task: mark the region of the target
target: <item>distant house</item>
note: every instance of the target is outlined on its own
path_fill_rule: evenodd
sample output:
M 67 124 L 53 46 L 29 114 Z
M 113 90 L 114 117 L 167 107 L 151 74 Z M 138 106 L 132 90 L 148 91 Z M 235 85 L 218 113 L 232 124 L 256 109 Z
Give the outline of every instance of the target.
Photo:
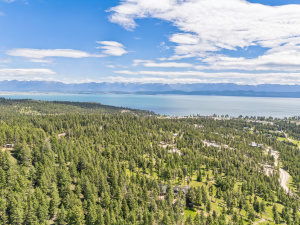
M 60 138 L 67 135 L 66 134 L 65 132 L 63 133 L 58 134 L 58 138 Z
M 173 188 L 174 195 L 178 195 L 180 191 L 181 187 L 179 186 L 177 186 Z
M 178 195 L 180 191 L 181 190 L 185 196 L 188 192 L 189 188 L 189 186 L 182 187 L 178 186 L 177 186 L 173 188 L 174 195 Z
M 173 191 L 174 195 L 178 195 L 180 191 L 180 189 L 185 196 L 188 192 L 189 188 L 189 186 L 182 187 L 178 186 L 175 186 L 173 189 Z M 160 196 L 164 196 L 166 195 L 168 186 L 164 184 L 160 184 L 159 187 L 160 192 Z
M 190 186 L 186 186 L 182 188 L 182 192 L 186 195 L 188 193 L 189 187 Z
M 167 185 L 159 185 L 160 195 L 162 196 L 166 195 L 167 191 Z
M 14 146 L 14 144 L 6 144 L 6 148 L 13 148 Z
M 175 132 L 174 137 L 177 137 L 179 135 L 176 133 Z
M 263 144 L 259 144 L 255 142 L 253 142 L 249 145 L 252 147 L 257 147 L 262 148 L 263 146 Z
M 205 126 L 201 125 L 194 124 L 194 128 L 205 128 L 203 127 Z
M 257 143 L 255 142 L 253 142 L 249 145 L 252 147 L 257 147 Z

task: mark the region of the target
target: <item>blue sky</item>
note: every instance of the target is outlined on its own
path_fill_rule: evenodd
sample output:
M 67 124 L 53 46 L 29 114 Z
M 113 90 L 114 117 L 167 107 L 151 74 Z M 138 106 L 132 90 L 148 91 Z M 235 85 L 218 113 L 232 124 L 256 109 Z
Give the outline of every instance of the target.
M 43 0 L 0 0 L 0 80 L 49 80 L 67 82 L 137 82 L 150 83 L 154 82 L 171 83 L 222 83 L 255 84 L 269 83 L 284 84 L 300 84 L 300 0 L 294 0 L 189 0 Z

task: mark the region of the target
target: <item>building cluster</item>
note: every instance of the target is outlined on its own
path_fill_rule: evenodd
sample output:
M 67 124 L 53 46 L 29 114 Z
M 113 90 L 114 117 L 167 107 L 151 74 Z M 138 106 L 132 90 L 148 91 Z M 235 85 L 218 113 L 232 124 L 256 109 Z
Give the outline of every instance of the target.
M 249 145 L 252 147 L 257 147 L 262 148 L 263 146 L 263 144 L 259 144 L 255 142 L 253 142 Z
M 178 186 L 175 186 L 173 189 L 173 191 L 174 195 L 178 195 L 180 191 L 180 189 L 183 193 L 184 194 L 186 195 L 188 193 L 189 187 L 189 186 L 182 187 Z M 160 193 L 161 197 L 162 196 L 166 195 L 167 191 L 168 185 L 162 184 L 163 185 L 159 185 Z

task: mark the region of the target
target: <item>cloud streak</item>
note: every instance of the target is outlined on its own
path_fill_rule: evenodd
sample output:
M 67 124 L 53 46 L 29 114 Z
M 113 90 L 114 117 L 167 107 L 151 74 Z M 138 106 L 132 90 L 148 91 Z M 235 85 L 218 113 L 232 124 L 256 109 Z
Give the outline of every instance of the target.
M 1 0 L 2 2 L 11 3 L 15 1 L 16 0 Z
M 137 71 L 122 70 L 118 71 L 114 71 L 114 73 L 124 75 L 136 76 L 136 79 L 145 78 L 145 77 L 162 78 L 167 80 L 172 83 L 173 79 L 177 80 L 181 78 L 182 82 L 186 79 L 185 83 L 189 83 L 188 81 L 192 79 L 194 82 L 192 83 L 197 83 L 197 79 L 201 83 L 205 81 L 208 83 L 214 83 L 218 81 L 218 83 L 227 83 L 248 84 L 252 84 L 254 85 L 267 83 L 272 84 L 300 84 L 300 73 L 262 73 L 257 73 L 219 72 L 212 73 L 197 71 L 183 71 L 179 72 L 161 71 Z
M 83 51 L 71 49 L 40 49 L 22 48 L 18 48 L 6 51 L 6 54 L 11 56 L 29 58 L 31 62 L 35 62 L 48 63 L 53 61 L 49 58 L 55 57 L 76 58 L 74 59 L 85 58 L 92 58 L 94 57 L 99 58 L 111 56 L 121 56 L 127 53 L 124 46 L 120 43 L 112 41 L 102 41 L 100 42 L 95 42 L 102 45 L 97 47 L 97 49 L 102 49 L 102 54 L 93 54 Z
M 17 49 L 13 49 L 6 52 L 7 55 L 14 56 L 29 58 L 34 59 L 41 59 L 49 57 L 59 57 L 78 58 L 97 57 L 103 57 L 102 55 L 92 54 L 82 51 L 70 49 L 37 49 L 23 48 L 19 48 Z
M 11 59 L 7 58 L 0 58 L 0 63 L 10 63 L 11 61 Z
M 180 31 L 168 37 L 170 41 L 176 44 L 174 48 L 174 54 L 169 60 L 179 60 L 185 58 L 196 57 L 208 65 L 205 67 L 198 67 L 198 69 L 216 69 L 224 70 L 228 69 L 259 70 L 299 71 L 300 51 L 300 5 L 294 5 L 270 6 L 250 3 L 244 0 L 187 0 L 183 1 L 179 0 L 124 0 L 121 4 L 110 9 L 112 13 L 110 17 L 111 22 L 119 24 L 128 30 L 133 30 L 138 26 L 135 20 L 146 18 L 155 18 L 172 23 Z M 236 58 L 220 55 L 220 51 L 224 49 L 238 51 L 252 46 L 257 46 L 270 49 L 262 55 L 254 59 Z
M 106 56 L 121 56 L 129 52 L 127 51 L 126 51 L 124 46 L 121 43 L 113 41 L 98 41 L 100 42 L 95 42 L 102 45 L 102 46 L 96 48 L 99 49 L 103 49 L 102 54 L 104 54 Z
M 189 68 L 194 67 L 194 65 L 189 63 L 183 63 L 173 62 L 169 62 L 157 63 L 151 60 L 134 60 L 133 62 L 133 66 L 137 66 L 141 65 L 145 67 L 150 67 L 167 68 Z
M 24 76 L 29 77 L 27 76 L 45 75 L 54 75 L 57 73 L 49 69 L 45 69 L 33 68 L 29 69 L 25 68 L 17 68 L 19 69 L 11 68 L 7 68 L 3 69 L 0 69 L 0 75 L 3 76 Z

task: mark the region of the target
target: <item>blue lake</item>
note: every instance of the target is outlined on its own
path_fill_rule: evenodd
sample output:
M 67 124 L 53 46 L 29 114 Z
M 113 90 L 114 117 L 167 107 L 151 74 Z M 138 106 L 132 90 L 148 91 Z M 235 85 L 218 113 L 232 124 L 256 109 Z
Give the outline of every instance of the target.
M 168 115 L 184 116 L 200 114 L 201 115 L 211 115 L 215 114 L 219 115 L 240 116 L 238 115 L 249 116 L 264 116 L 281 117 L 300 116 L 300 98 L 279 98 L 257 97 L 239 97 L 217 96 L 200 96 L 178 95 L 133 95 L 111 94 L 38 94 L 34 93 L 24 94 L 12 93 L 14 94 L 0 94 L 0 97 L 15 99 L 30 99 L 51 101 L 55 100 L 62 101 L 97 102 L 102 104 L 154 111 L 156 113 Z

